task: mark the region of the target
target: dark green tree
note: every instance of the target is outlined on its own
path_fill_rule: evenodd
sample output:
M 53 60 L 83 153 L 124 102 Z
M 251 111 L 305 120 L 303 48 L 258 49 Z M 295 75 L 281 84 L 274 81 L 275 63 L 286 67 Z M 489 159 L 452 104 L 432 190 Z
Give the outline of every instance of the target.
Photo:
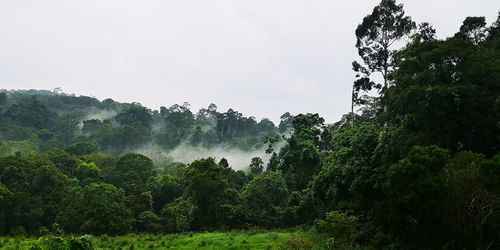
M 467 39 L 474 43 L 474 44 L 478 44 L 483 41 L 487 36 L 486 32 L 487 32 L 486 22 L 485 17 L 467 17 L 463 22 L 459 32 L 455 34 L 455 37 L 466 39 Z
M 264 164 L 263 160 L 259 157 L 253 157 L 249 166 L 250 172 L 253 175 L 259 175 L 263 173 L 264 169 Z
M 124 189 L 127 193 L 138 194 L 146 191 L 147 183 L 150 178 L 154 176 L 156 171 L 153 165 L 152 160 L 145 156 L 140 154 L 133 153 L 129 153 L 124 155 L 119 158 L 113 171 L 109 177 L 111 182 L 116 186 Z
M 58 221 L 68 232 L 81 233 L 104 234 L 110 235 L 127 233 L 131 231 L 132 213 L 126 206 L 125 199 L 125 193 L 121 190 L 110 184 L 99 183 L 99 184 L 94 183 L 82 188 L 76 187 L 69 191 L 62 204 L 64 206 L 61 212 L 58 216 Z
M 352 97 L 352 113 L 355 104 L 363 104 L 363 100 L 359 96 L 360 91 L 369 91 L 374 88 L 379 90 L 382 86 L 385 90 L 389 83 L 389 75 L 394 68 L 393 57 L 394 52 L 391 48 L 399 41 L 409 35 L 416 26 L 410 17 L 406 16 L 402 4 L 397 4 L 395 0 L 383 0 L 373 9 L 372 13 L 364 18 L 362 23 L 356 28 L 356 47 L 364 65 L 355 61 L 353 63 L 353 69 L 356 73 L 357 80 L 354 83 Z M 383 84 L 374 83 L 370 77 L 375 72 L 380 73 L 383 78 Z
M 214 162 L 214 158 L 208 158 L 195 161 L 189 164 L 185 177 L 186 183 L 186 194 L 192 202 L 193 206 L 192 218 L 193 228 L 198 230 L 207 229 L 214 229 L 224 223 L 222 213 L 222 206 L 225 202 L 224 197 L 224 192 L 227 186 L 227 182 L 223 175 L 223 167 Z
M 251 221 L 257 225 L 267 227 L 275 227 L 280 224 L 281 218 L 283 215 L 284 208 L 288 199 L 288 192 L 285 181 L 279 172 L 266 172 L 265 174 L 258 176 L 247 184 L 245 186 L 242 192 L 242 196 L 248 208 L 249 208 Z

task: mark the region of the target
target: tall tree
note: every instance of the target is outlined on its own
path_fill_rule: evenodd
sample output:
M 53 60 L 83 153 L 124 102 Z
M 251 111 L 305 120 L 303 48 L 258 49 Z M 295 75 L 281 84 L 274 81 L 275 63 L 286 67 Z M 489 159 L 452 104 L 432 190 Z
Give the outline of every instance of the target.
M 208 229 L 215 228 L 222 223 L 223 210 L 222 206 L 224 202 L 224 191 L 227 186 L 227 182 L 223 175 L 223 167 L 214 162 L 214 158 L 207 158 L 194 161 L 188 167 L 186 174 L 186 194 L 192 202 L 194 207 L 192 211 L 193 227 L 195 229 Z
M 251 164 L 250 162 L 249 167 L 251 174 L 255 175 L 259 175 L 263 173 L 264 169 L 264 164 L 263 160 L 259 157 L 253 157 L 251 160 Z
M 356 61 L 353 62 L 353 70 L 357 73 L 352 92 L 352 112 L 355 104 L 362 104 L 362 100 L 359 96 L 360 91 L 369 91 L 374 88 L 379 90 L 383 85 L 384 89 L 388 87 L 388 76 L 394 67 L 392 58 L 394 53 L 391 49 L 396 42 L 407 36 L 416 28 L 416 24 L 412 21 L 410 17 L 405 15 L 402 4 L 397 4 L 395 0 L 382 0 L 379 5 L 374 8 L 372 13 L 364 18 L 362 23 L 358 26 L 355 33 L 357 38 L 356 47 L 364 65 Z M 378 84 L 370 79 L 370 75 L 376 72 L 381 73 L 383 80 L 383 84 Z
M 463 22 L 462 26 L 460 28 L 459 32 L 454 35 L 456 36 L 454 37 L 467 39 L 471 41 L 475 44 L 477 44 L 483 41 L 486 37 L 487 28 L 486 27 L 486 22 L 485 17 L 467 17 Z

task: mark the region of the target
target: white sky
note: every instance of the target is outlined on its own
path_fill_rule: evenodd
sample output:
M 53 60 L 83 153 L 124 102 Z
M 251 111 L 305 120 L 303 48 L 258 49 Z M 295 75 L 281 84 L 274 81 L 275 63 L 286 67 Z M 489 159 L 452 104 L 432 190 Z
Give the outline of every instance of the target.
M 321 0 L 175 0 L 0 0 L 0 89 L 53 89 L 61 86 L 64 92 L 94 96 L 100 99 L 109 98 L 123 102 L 137 102 L 154 109 L 186 101 L 191 103 L 194 110 L 215 102 L 222 112 L 231 107 L 248 116 L 267 117 L 275 121 L 286 111 L 293 113 L 318 112 L 330 122 L 334 122 L 350 109 L 351 86 L 353 79 L 351 63 L 356 57 L 354 30 L 365 15 L 369 14 L 378 1 L 372 0 L 331 1 Z M 417 22 L 427 21 L 434 25 L 440 37 L 450 36 L 456 32 L 466 16 L 486 16 L 489 24 L 495 20 L 500 8 L 500 0 L 408 0 L 403 2 L 407 13 Z

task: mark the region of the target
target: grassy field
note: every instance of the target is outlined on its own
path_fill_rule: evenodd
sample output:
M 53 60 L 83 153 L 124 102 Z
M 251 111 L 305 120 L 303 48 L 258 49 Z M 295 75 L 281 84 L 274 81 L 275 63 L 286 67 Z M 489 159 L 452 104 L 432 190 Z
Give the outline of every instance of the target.
M 193 249 L 292 249 L 324 249 L 313 238 L 310 234 L 300 231 L 236 231 L 232 232 L 219 232 L 184 234 L 154 235 L 132 235 L 113 237 L 107 236 L 93 237 L 94 245 L 96 249 L 178 249 L 184 250 Z M 0 249 L 29 249 L 37 240 L 36 238 L 6 237 L 0 237 Z

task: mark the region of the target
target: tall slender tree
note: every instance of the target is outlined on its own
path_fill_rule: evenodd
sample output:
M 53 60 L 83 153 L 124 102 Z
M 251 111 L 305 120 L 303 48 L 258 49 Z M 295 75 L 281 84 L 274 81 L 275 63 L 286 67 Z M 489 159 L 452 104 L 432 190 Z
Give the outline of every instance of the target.
M 392 48 L 396 42 L 407 36 L 416 28 L 416 24 L 412 21 L 410 17 L 406 16 L 402 4 L 397 4 L 395 0 L 382 0 L 373 10 L 371 14 L 365 17 L 362 22 L 357 28 L 355 33 L 357 39 L 356 46 L 358 53 L 362 60 L 362 64 L 356 61 L 353 62 L 353 69 L 356 73 L 356 79 L 353 85 L 351 110 L 353 113 L 355 104 L 363 104 L 363 100 L 359 95 L 360 91 L 368 91 L 375 89 L 387 88 L 389 83 L 388 76 L 394 67 L 393 63 L 393 56 L 394 52 Z M 382 84 L 374 82 L 370 77 L 372 73 L 380 73 L 384 79 Z

